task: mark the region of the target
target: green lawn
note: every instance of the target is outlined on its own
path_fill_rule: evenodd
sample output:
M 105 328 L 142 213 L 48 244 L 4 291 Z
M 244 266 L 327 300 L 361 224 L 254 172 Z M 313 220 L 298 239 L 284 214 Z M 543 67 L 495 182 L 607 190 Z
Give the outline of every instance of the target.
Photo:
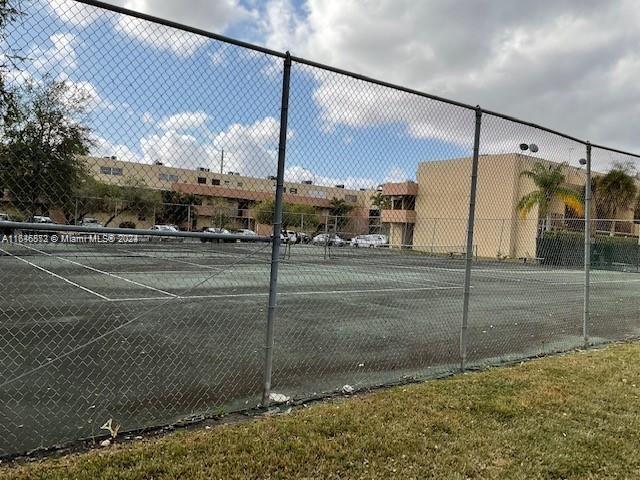
M 0 467 L 0 478 L 100 479 L 321 478 L 351 479 L 356 478 L 623 478 L 640 477 L 640 344 L 625 344 L 599 350 L 547 358 L 508 368 L 500 368 L 422 384 L 395 388 L 297 410 L 287 415 L 213 428 L 172 434 L 162 437 L 34 463 Z

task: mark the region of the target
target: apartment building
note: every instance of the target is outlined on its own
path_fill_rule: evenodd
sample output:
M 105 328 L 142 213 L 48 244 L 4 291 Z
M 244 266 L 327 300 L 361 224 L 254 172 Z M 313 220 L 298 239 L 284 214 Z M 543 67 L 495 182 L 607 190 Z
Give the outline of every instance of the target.
M 254 208 L 258 202 L 275 198 L 276 177 L 259 178 L 230 172 L 223 174 L 204 168 L 193 169 L 181 168 L 158 164 L 145 164 L 130 162 L 111 157 L 83 157 L 91 176 L 101 182 L 120 186 L 133 185 L 142 185 L 148 188 L 195 196 L 199 203 L 193 206 L 192 228 L 217 226 L 217 219 L 224 215 L 225 219 L 231 219 L 232 227 L 253 229 L 262 234 L 269 234 L 272 226 L 256 223 Z M 361 189 L 357 190 L 346 188 L 342 185 L 329 186 L 316 185 L 310 180 L 301 182 L 285 182 L 284 201 L 290 204 L 313 206 L 317 221 L 335 223 L 336 219 L 330 218 L 333 198 L 342 200 L 351 208 L 347 222 L 340 222 L 340 226 L 354 235 L 369 232 L 372 190 Z M 132 221 L 140 228 L 150 227 L 156 221 L 153 215 L 147 218 L 134 217 L 125 211 L 115 222 Z M 92 212 L 91 215 L 103 220 L 111 216 L 114 212 Z M 300 224 L 304 228 L 304 217 Z
M 416 250 L 447 252 L 463 251 L 466 240 L 470 187 L 471 157 L 436 161 L 423 162 L 418 165 L 417 181 L 384 185 L 382 192 L 389 199 L 381 213 L 382 223 L 389 226 L 390 245 L 410 245 Z M 530 258 L 536 256 L 536 240 L 540 226 L 540 220 L 537 206 L 523 217 L 517 209 L 517 205 L 521 198 L 536 189 L 533 180 L 521 174 L 539 162 L 552 167 L 559 164 L 550 161 L 517 153 L 496 155 L 481 155 L 479 159 L 474 238 L 475 250 L 479 256 L 492 257 Z M 585 222 L 580 218 L 558 198 L 554 198 L 550 210 L 551 228 L 582 231 Z M 618 213 L 615 228 L 616 234 L 635 236 L 640 234 L 640 227 L 633 223 L 634 213 L 632 208 Z M 566 185 L 580 191 L 584 191 L 586 176 L 584 169 L 566 165 L 562 169 Z M 595 222 L 595 228 L 607 231 L 611 222 Z M 594 176 L 603 175 L 595 171 Z

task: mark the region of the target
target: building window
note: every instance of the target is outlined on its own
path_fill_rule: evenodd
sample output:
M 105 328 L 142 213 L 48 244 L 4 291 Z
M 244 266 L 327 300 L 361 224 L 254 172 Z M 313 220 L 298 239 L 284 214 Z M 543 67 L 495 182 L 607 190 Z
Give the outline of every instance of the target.
M 221 182 L 220 183 L 220 179 L 213 178 L 211 183 L 215 186 L 219 186 Z
M 289 191 L 292 194 L 297 194 L 298 192 L 297 188 L 290 188 Z
M 106 167 L 102 166 L 104 167 L 100 167 L 100 173 L 106 175 L 111 175 L 111 171 L 112 171 L 111 167 Z
M 198 177 L 197 180 L 198 184 L 206 184 L 206 178 L 204 177 Z
M 237 185 L 239 187 L 243 187 L 243 182 L 238 182 Z
M 177 175 L 170 174 L 164 173 L 160 173 L 158 176 L 159 180 L 163 181 L 174 182 L 178 182 L 179 178 Z
M 354 203 L 357 202 L 357 197 L 354 195 L 345 195 L 345 200 L 348 202 Z
M 115 167 L 111 169 L 111 174 L 115 176 L 122 176 L 123 174 L 123 168 L 117 168 Z
M 228 185 L 231 183 L 227 180 L 225 180 L 224 183 L 224 185 Z

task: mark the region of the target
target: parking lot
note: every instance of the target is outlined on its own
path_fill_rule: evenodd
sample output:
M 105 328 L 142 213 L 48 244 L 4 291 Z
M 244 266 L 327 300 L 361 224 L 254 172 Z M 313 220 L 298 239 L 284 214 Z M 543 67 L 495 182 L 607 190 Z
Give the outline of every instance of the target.
M 261 397 L 270 264 L 269 243 L 204 243 L 188 241 L 179 243 L 0 245 L 0 263 L 3 274 L 0 303 L 0 404 L 0 456 L 101 433 L 100 426 L 110 418 L 125 431 L 152 425 L 163 425 L 179 419 L 255 406 Z M 346 384 L 357 388 L 436 375 L 456 369 L 459 362 L 464 258 L 396 249 L 325 248 L 311 245 L 294 245 L 281 262 L 275 340 L 273 391 L 305 398 L 339 390 Z M 509 360 L 576 347 L 582 344 L 583 271 L 480 259 L 474 262 L 469 321 L 469 362 L 471 366 Z M 590 330 L 593 343 L 637 334 L 640 323 L 640 276 L 634 272 L 593 271 L 592 277 L 592 308 Z M 615 306 L 615 319 L 608 315 Z

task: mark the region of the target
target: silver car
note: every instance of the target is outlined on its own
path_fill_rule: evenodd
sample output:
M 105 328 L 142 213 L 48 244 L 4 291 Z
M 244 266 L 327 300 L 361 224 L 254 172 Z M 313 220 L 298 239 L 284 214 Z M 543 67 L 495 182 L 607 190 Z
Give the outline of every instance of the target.
M 312 244 L 321 246 L 325 244 L 331 246 L 341 247 L 346 245 L 346 241 L 336 234 L 329 234 L 323 233 L 315 236 L 312 241 Z

